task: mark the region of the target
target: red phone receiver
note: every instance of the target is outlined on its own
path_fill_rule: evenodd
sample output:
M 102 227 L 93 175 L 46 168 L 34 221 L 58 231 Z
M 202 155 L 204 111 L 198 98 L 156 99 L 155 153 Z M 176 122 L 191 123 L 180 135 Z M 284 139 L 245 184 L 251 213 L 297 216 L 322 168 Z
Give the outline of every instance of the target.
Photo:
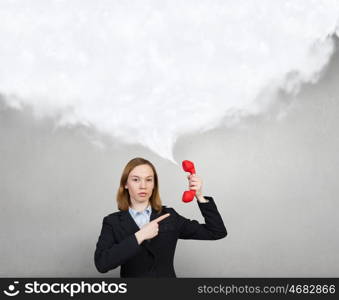
M 187 160 L 183 160 L 182 163 L 183 170 L 192 174 L 194 174 L 196 173 L 195 168 L 193 162 Z M 186 203 L 190 202 L 194 199 L 196 192 L 195 190 L 184 191 L 182 198 L 182 201 Z

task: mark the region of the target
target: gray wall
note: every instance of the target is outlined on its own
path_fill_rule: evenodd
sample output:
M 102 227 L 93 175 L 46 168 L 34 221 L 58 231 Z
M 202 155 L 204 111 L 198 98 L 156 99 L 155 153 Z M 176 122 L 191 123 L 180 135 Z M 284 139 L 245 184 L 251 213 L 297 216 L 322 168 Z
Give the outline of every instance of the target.
M 178 163 L 185 158 L 196 162 L 197 171 L 204 180 L 204 194 L 214 196 L 229 233 L 226 239 L 215 241 L 179 241 L 175 261 L 176 272 L 179 277 L 292 276 L 339 276 L 339 188 L 338 184 L 339 166 L 339 87 L 339 53 L 337 50 L 319 83 L 304 86 L 296 97 L 280 94 L 276 105 L 263 115 L 243 120 L 238 126 L 231 128 L 223 127 L 194 136 L 187 136 L 178 140 L 174 150 L 174 156 Z M 106 147 L 98 148 L 89 141 L 98 134 L 82 127 L 72 128 L 55 128 L 52 119 L 35 120 L 29 107 L 19 111 L 8 108 L 1 100 L 0 113 L 0 276 L 119 276 L 119 269 L 104 275 L 97 272 L 93 262 L 93 256 L 103 217 L 116 210 L 115 194 L 122 169 L 127 161 L 136 156 L 146 157 L 156 165 L 160 179 L 161 194 L 164 204 L 171 206 L 186 217 L 203 222 L 197 203 L 184 204 L 180 200 L 182 192 L 187 186 L 186 174 L 177 166 L 157 156 L 140 146 L 124 145 L 105 137 L 101 137 Z

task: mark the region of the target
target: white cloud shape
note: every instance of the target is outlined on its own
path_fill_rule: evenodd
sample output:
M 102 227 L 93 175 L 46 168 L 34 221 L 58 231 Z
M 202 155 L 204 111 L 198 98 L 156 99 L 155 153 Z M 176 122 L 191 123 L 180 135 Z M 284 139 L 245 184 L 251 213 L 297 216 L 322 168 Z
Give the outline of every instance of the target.
M 30 105 L 39 116 L 58 116 L 58 125 L 77 124 L 86 124 L 125 142 L 142 144 L 161 156 L 173 161 L 172 149 L 178 136 L 202 132 L 218 126 L 223 119 L 237 112 L 244 114 L 262 113 L 266 106 L 257 98 L 266 90 L 274 91 L 280 89 L 291 91 L 303 82 L 315 81 L 328 61 L 334 49 L 332 36 L 338 33 L 339 1 L 332 0 L 278 1 L 261 0 L 257 1 L 204 1 L 200 0 L 170 1 L 157 0 L 149 1 L 92 1 L 80 0 L 58 1 L 45 0 L 35 1 L 17 1 L 1 0 L 0 5 L 0 91 L 11 105 Z

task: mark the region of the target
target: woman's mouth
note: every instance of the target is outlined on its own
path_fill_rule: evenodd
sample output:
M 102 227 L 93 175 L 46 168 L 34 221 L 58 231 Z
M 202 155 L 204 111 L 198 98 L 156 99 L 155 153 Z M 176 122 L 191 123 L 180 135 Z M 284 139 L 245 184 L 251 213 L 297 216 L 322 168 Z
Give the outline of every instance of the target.
M 146 193 L 138 193 L 139 196 L 144 197 L 148 194 Z

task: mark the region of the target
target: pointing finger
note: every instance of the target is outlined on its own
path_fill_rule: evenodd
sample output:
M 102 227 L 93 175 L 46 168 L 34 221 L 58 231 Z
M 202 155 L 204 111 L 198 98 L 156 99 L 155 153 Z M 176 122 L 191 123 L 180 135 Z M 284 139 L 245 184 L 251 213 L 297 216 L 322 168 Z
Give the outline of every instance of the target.
M 153 220 L 153 222 L 156 222 L 157 223 L 170 216 L 170 214 L 168 213 L 166 214 L 161 216 Z

